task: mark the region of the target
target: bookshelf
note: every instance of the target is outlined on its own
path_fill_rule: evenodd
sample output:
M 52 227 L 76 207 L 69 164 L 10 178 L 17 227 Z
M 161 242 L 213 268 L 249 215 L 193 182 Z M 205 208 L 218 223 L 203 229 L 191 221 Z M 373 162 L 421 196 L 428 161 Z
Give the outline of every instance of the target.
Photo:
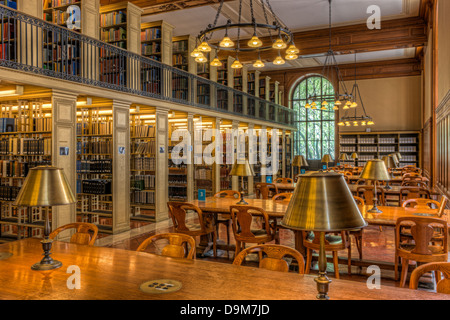
M 172 139 L 172 133 L 178 129 L 183 130 L 187 133 L 187 118 L 185 122 L 169 122 L 169 133 L 170 135 L 168 151 L 169 155 L 169 171 L 168 175 L 169 195 L 169 201 L 187 201 L 188 195 L 188 176 L 187 178 L 188 170 L 187 165 L 185 160 L 179 164 L 174 163 L 172 157 L 172 151 L 175 146 L 180 144 L 180 140 L 176 141 Z M 186 159 L 188 155 L 182 154 L 178 154 L 180 160 Z M 186 141 L 186 136 L 184 136 L 182 141 Z
M 162 62 L 171 66 L 173 61 L 172 50 L 172 40 L 173 26 L 164 21 L 156 21 L 152 22 L 142 23 L 140 27 L 141 32 L 140 34 L 141 50 L 141 54 L 154 60 Z
M 194 50 L 195 46 L 195 38 L 189 35 L 172 37 L 172 66 L 191 73 L 197 74 L 197 69 L 201 68 L 205 66 L 209 66 L 209 63 L 200 64 L 195 63 L 195 59 L 189 55 Z M 209 74 L 209 67 L 208 72 Z
M 112 104 L 107 102 L 105 103 L 98 103 L 87 106 L 81 106 L 77 108 L 77 182 L 76 186 L 77 200 L 77 214 L 82 222 L 87 222 L 95 224 L 99 228 L 99 232 L 110 234 L 114 233 L 113 226 L 113 129 L 113 119 Z
M 198 118 L 194 118 L 194 198 L 198 197 L 198 193 L 200 189 L 206 191 L 206 197 L 214 196 L 214 165 L 205 162 L 205 156 L 212 152 L 206 149 L 212 142 L 211 140 L 205 141 L 204 138 L 205 131 L 213 128 L 213 122 L 200 117 Z M 210 155 L 214 157 L 214 152 Z
M 293 177 L 292 165 L 293 153 L 292 155 L 293 145 L 293 140 L 292 135 L 290 132 L 286 132 L 285 137 L 284 135 L 285 142 L 284 146 L 285 154 L 284 160 L 285 173 L 284 177 Z
M 41 165 L 52 165 L 52 109 L 50 104 L 39 101 L 18 101 L 10 104 L 1 104 L 0 127 L 0 229 L 0 243 L 31 237 L 39 237 L 43 235 L 45 210 L 52 210 L 41 208 L 27 208 L 14 206 L 13 202 L 18 194 L 28 173 L 29 169 Z
M 77 6 L 80 10 L 81 15 L 81 8 L 85 0 L 44 0 L 43 11 L 43 16 L 45 21 L 50 22 L 59 26 L 69 28 L 74 31 L 81 32 L 81 24 L 75 24 L 71 25 L 68 23 L 69 19 L 74 20 L 73 12 L 70 12 L 69 7 L 72 6 Z M 82 16 L 80 21 L 81 23 Z
M 6 17 L 2 17 L 0 20 L 0 37 L 1 35 L 0 42 L 0 59 L 9 60 L 15 60 L 17 55 L 16 54 L 17 29 L 14 21 Z
M 131 125 L 130 126 L 130 148 L 131 152 L 130 169 L 130 196 L 131 218 L 133 220 L 155 221 L 155 208 L 156 177 L 155 173 L 156 167 L 156 135 L 155 128 L 154 111 L 134 113 L 130 114 Z
M 358 157 L 357 166 L 364 166 L 368 160 L 377 159 L 382 159 L 382 157 L 396 152 L 400 152 L 402 156 L 400 163 L 400 167 L 408 165 L 421 166 L 421 157 L 420 153 L 421 139 L 421 133 L 413 131 L 401 131 L 397 132 L 364 132 L 340 133 L 340 153 L 345 153 L 350 154 L 354 152 L 358 153 Z M 348 164 L 354 164 L 353 158 Z
M 17 1 L 16 0 L 10 1 L 12 0 L 2 0 L 1 2 L 0 0 L 0 5 L 2 5 L 8 7 L 12 9 L 16 9 L 16 10 L 18 9 L 17 5 Z
M 247 92 L 251 95 L 258 97 L 259 97 L 259 87 L 260 83 L 259 79 L 260 71 L 256 70 L 254 70 L 248 72 L 247 79 L 248 90 Z
M 220 180 L 220 190 L 232 190 L 232 178 L 230 174 L 232 168 L 232 164 L 227 164 L 227 153 L 229 157 L 234 153 L 233 146 L 232 124 L 231 121 L 226 121 L 224 120 L 220 126 L 220 131 L 222 135 L 222 163 L 219 168 L 220 172 L 219 174 Z M 232 161 L 232 158 L 229 158 L 229 161 Z

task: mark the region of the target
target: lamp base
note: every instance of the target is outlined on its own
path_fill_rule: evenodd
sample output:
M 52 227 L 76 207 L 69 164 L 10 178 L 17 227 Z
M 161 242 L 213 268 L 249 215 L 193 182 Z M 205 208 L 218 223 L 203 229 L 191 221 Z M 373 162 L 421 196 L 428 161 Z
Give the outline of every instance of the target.
M 317 283 L 317 287 L 318 293 L 316 297 L 319 300 L 329 300 L 328 292 L 331 281 L 326 275 L 326 273 L 319 273 L 319 277 L 318 277 L 313 280 Z
M 56 269 L 61 267 L 62 265 L 61 261 L 53 260 L 52 261 L 51 263 L 41 263 L 43 262 L 36 263 L 33 265 L 32 265 L 31 269 L 37 271 L 46 271 Z
M 235 204 L 240 205 L 248 205 L 248 201 L 247 203 L 244 199 L 242 199 L 237 203 Z
M 384 213 L 376 207 L 373 207 L 373 208 L 367 211 L 369 213 Z

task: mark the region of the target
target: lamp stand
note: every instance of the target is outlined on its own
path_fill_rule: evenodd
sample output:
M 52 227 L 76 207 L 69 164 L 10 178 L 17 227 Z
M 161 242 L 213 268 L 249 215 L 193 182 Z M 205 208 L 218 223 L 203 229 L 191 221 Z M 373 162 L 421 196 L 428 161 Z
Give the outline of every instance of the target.
M 387 190 L 391 190 L 392 188 L 389 184 L 389 179 L 386 183 L 386 185 L 384 189 Z M 393 177 L 393 175 L 391 170 L 389 168 L 390 172 L 389 172 L 392 179 Z
M 317 284 L 317 290 L 318 292 L 317 299 L 322 300 L 329 300 L 328 292 L 331 281 L 326 275 L 327 263 L 325 248 L 325 232 L 320 232 L 320 239 L 319 262 L 319 276 L 314 279 Z
M 41 271 L 46 271 L 55 269 L 61 267 L 62 263 L 60 261 L 54 260 L 50 257 L 51 253 L 50 253 L 52 245 L 53 240 L 49 239 L 50 230 L 51 230 L 49 218 L 48 208 L 45 213 L 44 237 L 44 240 L 41 241 L 44 253 L 44 257 L 39 263 L 35 263 L 31 268 L 32 270 Z
M 366 212 L 373 213 L 382 213 L 382 211 L 378 209 L 377 205 L 378 201 L 377 194 L 377 181 L 374 181 L 374 192 L 373 207 L 369 210 Z
M 244 177 L 241 177 L 241 198 L 239 202 L 235 204 L 242 205 L 248 205 L 248 201 L 247 203 L 244 199 Z

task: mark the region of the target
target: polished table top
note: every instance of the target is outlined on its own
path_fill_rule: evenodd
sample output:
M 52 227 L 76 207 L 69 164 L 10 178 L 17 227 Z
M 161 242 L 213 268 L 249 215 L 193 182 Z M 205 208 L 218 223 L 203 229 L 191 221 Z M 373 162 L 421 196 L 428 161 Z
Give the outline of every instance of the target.
M 410 188 L 413 189 L 417 189 L 417 187 L 413 187 L 401 186 L 393 185 L 395 186 L 391 186 L 390 185 L 391 189 L 385 189 L 384 186 L 380 186 L 380 188 L 382 188 L 386 194 L 399 195 L 401 189 L 406 189 Z M 349 188 L 353 193 L 357 192 L 358 187 L 363 187 L 367 185 L 363 185 L 349 184 Z M 431 195 L 440 195 L 439 191 L 438 191 L 434 189 L 427 189 L 429 190 Z
M 296 273 L 284 273 L 245 266 L 236 266 L 231 264 L 196 260 L 180 260 L 139 252 L 101 247 L 91 247 L 54 241 L 52 257 L 62 262 L 64 266 L 46 274 L 31 270 L 31 265 L 40 260 L 42 251 L 39 239 L 32 238 L 0 245 L 0 252 L 12 252 L 13 256 L 0 262 L 1 299 L 17 299 L 108 300 L 140 300 L 144 299 L 167 300 L 314 300 L 317 292 L 313 275 L 300 275 Z M 347 281 L 332 278 L 329 294 L 331 299 L 358 299 L 377 300 L 450 299 L 450 295 L 438 294 L 404 288 L 388 287 L 383 286 L 378 290 L 370 290 L 365 283 Z M 170 279 L 180 281 L 183 285 L 179 291 L 163 294 L 150 294 L 141 292 L 139 286 L 144 282 L 158 279 Z M 67 272 L 67 267 L 77 265 L 81 271 L 81 289 L 68 289 L 67 282 L 71 274 Z
M 366 212 L 373 207 L 367 204 L 366 206 L 359 206 L 361 212 L 364 218 L 369 224 L 378 225 L 390 225 L 394 226 L 398 218 L 408 216 L 417 216 L 418 213 L 432 214 L 437 212 L 436 208 L 427 210 L 419 209 L 388 206 L 378 206 L 379 210 L 384 211 L 380 214 L 374 214 Z M 229 213 L 229 207 L 236 204 L 239 200 L 231 198 L 219 198 L 209 197 L 204 201 L 195 200 L 188 203 L 196 205 L 202 210 L 206 212 L 221 213 Z M 258 207 L 264 210 L 273 218 L 283 218 L 289 204 L 289 202 L 260 199 L 256 199 L 246 198 L 248 205 Z M 443 218 L 448 219 L 450 215 L 450 210 L 445 210 L 445 214 Z
M 401 183 L 402 181 L 402 176 L 393 176 L 395 177 L 388 181 L 394 183 Z M 360 179 L 361 179 L 359 175 L 351 175 L 353 176 L 349 176 L 349 180 L 352 181 L 356 181 Z M 429 181 L 429 179 L 425 177 L 422 177 L 422 181 L 428 183 Z

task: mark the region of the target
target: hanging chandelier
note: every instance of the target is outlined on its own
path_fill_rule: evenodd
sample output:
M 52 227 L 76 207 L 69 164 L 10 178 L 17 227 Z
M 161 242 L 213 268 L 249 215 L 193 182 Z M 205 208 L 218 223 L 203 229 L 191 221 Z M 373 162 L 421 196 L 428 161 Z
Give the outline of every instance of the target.
M 327 110 L 331 102 L 334 105 L 333 110 L 338 110 L 341 105 L 344 110 L 357 107 L 357 104 L 353 103 L 355 98 L 348 91 L 339 69 L 334 52 L 332 48 L 332 21 L 331 4 L 332 0 L 329 0 L 329 49 L 325 56 L 325 62 L 322 71 L 322 75 L 330 81 L 337 78 L 338 84 L 338 90 L 335 90 L 335 94 L 331 95 L 332 94 L 311 95 L 307 97 L 307 102 L 304 108 L 318 109 L 318 105 L 321 110 Z
M 199 63 L 205 63 L 207 60 L 204 54 L 210 52 L 215 48 L 215 58 L 211 61 L 211 65 L 218 67 L 222 65 L 218 57 L 218 51 L 230 51 L 234 52 L 236 56 L 236 60 L 232 67 L 238 69 L 244 67 L 239 60 L 239 53 L 255 53 L 253 67 L 258 68 L 264 67 L 264 63 L 261 61 L 260 52 L 271 50 L 278 50 L 277 56 L 273 63 L 277 65 L 282 65 L 287 60 L 294 60 L 298 58 L 299 49 L 295 47 L 293 36 L 290 30 L 284 25 L 283 25 L 275 14 L 269 0 L 259 0 L 264 17 L 264 21 L 256 21 L 253 3 L 257 0 L 249 0 L 251 17 L 250 21 L 243 21 L 242 12 L 242 4 L 243 0 L 239 0 L 238 21 L 233 24 L 231 20 L 227 20 L 226 24 L 218 25 L 218 20 L 222 11 L 224 0 L 221 1 L 213 24 L 209 24 L 207 28 L 199 33 L 196 40 L 199 45 L 194 50 L 191 55 Z M 241 46 L 241 30 L 248 29 L 253 33 L 252 37 L 246 44 L 246 46 Z M 217 44 L 211 42 L 213 34 L 219 31 L 224 31 L 224 35 L 221 41 Z M 229 36 L 228 33 L 230 29 L 237 29 L 237 38 L 234 42 Z M 270 42 L 261 40 L 257 35 L 268 34 L 270 38 Z M 281 50 L 285 50 L 285 59 L 281 56 Z
M 357 82 L 357 75 L 356 68 L 357 70 L 356 55 L 355 51 L 355 82 L 353 86 L 351 94 L 352 98 L 349 102 L 350 103 L 350 107 L 346 109 L 344 116 L 340 118 L 340 121 L 338 122 L 338 126 L 365 126 L 370 125 L 368 126 L 375 125 L 371 117 L 367 115 Z M 357 116 L 357 111 L 356 107 L 358 106 L 358 100 L 362 108 L 364 114 L 360 116 Z M 348 110 L 354 106 L 354 114 L 352 117 L 348 114 L 352 111 Z

